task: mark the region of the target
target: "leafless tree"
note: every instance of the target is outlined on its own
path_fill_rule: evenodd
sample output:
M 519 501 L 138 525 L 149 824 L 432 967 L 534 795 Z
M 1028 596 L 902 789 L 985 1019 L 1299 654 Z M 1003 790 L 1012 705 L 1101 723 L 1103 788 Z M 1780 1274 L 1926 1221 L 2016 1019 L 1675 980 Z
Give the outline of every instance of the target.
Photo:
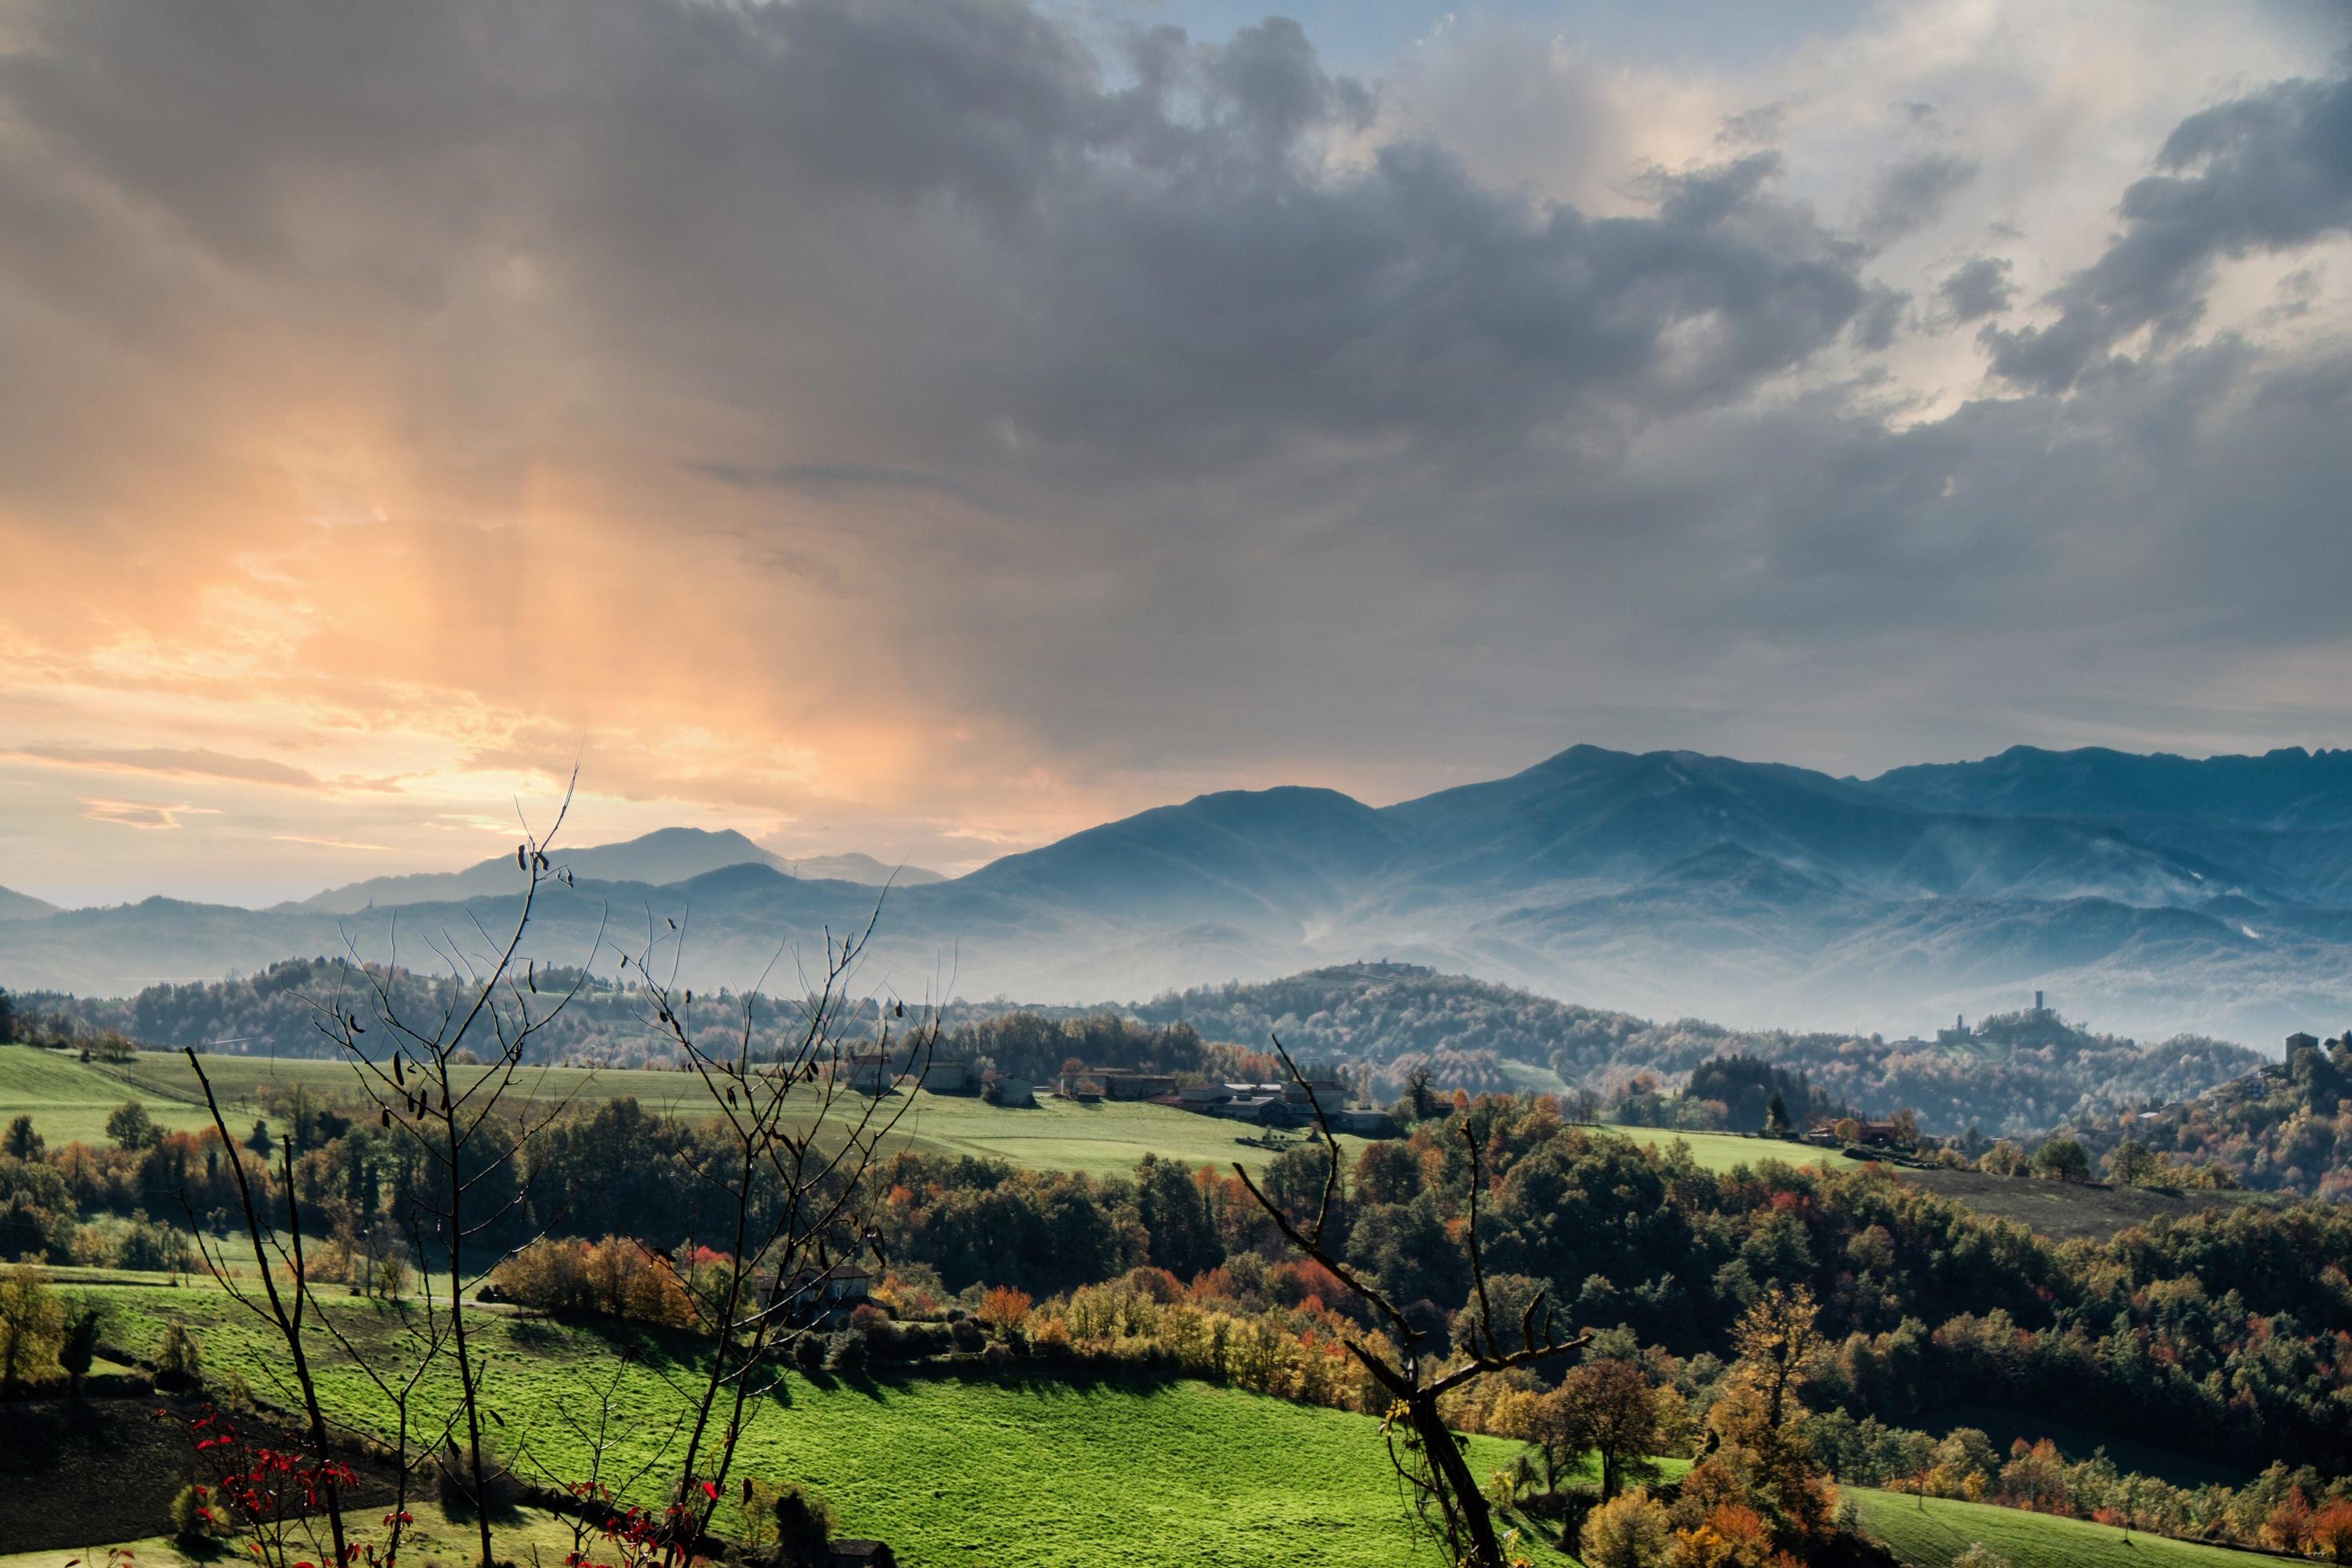
M 533 1447 L 529 1431 L 520 1443 L 520 1458 L 552 1486 L 572 1495 L 580 1505 L 568 1516 L 573 1548 L 568 1562 L 586 1562 L 590 1540 L 602 1511 L 615 1499 L 625 1495 L 663 1465 L 686 1418 L 683 1407 L 665 1434 L 648 1443 L 633 1413 L 626 1420 L 620 1415 L 619 1389 L 635 1363 L 635 1353 L 624 1353 L 602 1378 L 580 1371 L 572 1373 L 575 1395 L 552 1401 L 543 1411 L 589 1457 L 584 1475 L 576 1467 L 550 1465 Z M 633 1466 L 614 1465 L 620 1450 L 646 1443 L 646 1456 Z
M 396 922 L 390 952 L 380 966 L 354 960 L 342 970 L 365 994 L 355 1000 L 347 989 L 314 1002 L 320 1029 L 340 1047 L 383 1125 L 411 1139 L 431 1177 L 416 1192 L 414 1220 L 421 1266 L 430 1248 L 442 1279 L 441 1321 L 431 1331 L 436 1350 L 444 1334 L 458 1374 L 464 1489 L 476 1519 L 480 1568 L 493 1568 L 491 1467 L 487 1460 L 485 1422 L 502 1423 L 483 1399 L 485 1367 L 468 1336 L 471 1294 L 500 1256 L 480 1241 L 505 1225 L 524 1201 L 521 1184 L 502 1202 L 488 1184 L 518 1163 L 533 1136 L 569 1108 L 571 1095 L 543 1095 L 544 1078 L 518 1090 L 531 1039 L 555 1020 L 589 984 L 589 964 L 576 965 L 564 989 L 541 994 L 536 966 L 521 953 L 541 893 L 551 882 L 572 883 L 571 872 L 550 857 L 572 800 L 569 787 L 553 823 L 543 836 L 525 828 L 515 856 L 525 883 L 511 930 L 499 939 L 475 921 L 472 942 L 446 932 L 428 945 L 459 984 L 445 994 L 437 1016 L 416 1016 L 397 998 L 400 966 Z M 601 919 L 590 960 L 604 942 Z M 425 1305 L 428 1321 L 436 1310 L 428 1289 Z
M 289 1219 L 282 1233 L 274 1226 L 266 1189 L 257 1196 L 236 1141 L 230 1136 L 212 1084 L 195 1049 L 185 1051 L 211 1114 L 236 1184 L 262 1292 L 258 1299 L 246 1288 L 217 1248 L 206 1246 L 184 1190 L 181 1196 L 198 1250 L 210 1273 L 232 1300 L 272 1326 L 285 1345 L 314 1459 L 326 1459 L 331 1450 L 328 1426 L 311 1372 L 303 1331 L 311 1305 L 294 1172 L 293 1140 L 281 1140 L 284 1197 Z M 323 1488 L 324 1510 L 329 1525 L 334 1563 L 349 1562 L 341 1492 L 329 1475 Z M 281 1290 L 278 1275 L 288 1276 Z
M 1244 1184 L 1293 1247 L 1333 1275 L 1372 1315 L 1383 1331 L 1381 1341 L 1343 1334 L 1342 1342 L 1391 1402 L 1382 1426 L 1392 1467 L 1414 1500 L 1416 1516 L 1427 1521 L 1462 1568 L 1508 1568 L 1488 1501 L 1476 1482 L 1460 1442 L 1440 1414 L 1441 1397 L 1482 1377 L 1561 1356 L 1582 1346 L 1591 1336 L 1556 1337 L 1543 1291 L 1529 1302 L 1517 1326 L 1519 1348 L 1506 1350 L 1493 1320 L 1478 1237 L 1477 1204 L 1484 1179 L 1477 1142 L 1466 1125 L 1462 1130 L 1469 1158 L 1467 1252 L 1477 1316 L 1456 1362 L 1432 1353 L 1423 1332 L 1371 1281 L 1325 1244 L 1326 1228 L 1341 1189 L 1340 1155 L 1318 1097 L 1277 1037 L 1273 1043 L 1293 1081 L 1307 1092 L 1326 1156 L 1325 1178 L 1314 1219 L 1303 1224 L 1267 1197 L 1239 1162 L 1233 1167 Z
M 794 1343 L 825 1320 L 835 1271 L 866 1258 L 881 1262 L 863 1205 L 866 1174 L 914 1100 L 894 1089 L 899 1065 L 918 1086 L 928 1074 L 940 1030 L 938 1009 L 926 997 L 910 1018 L 904 1000 L 863 994 L 858 982 L 887 893 L 860 929 L 836 938 L 827 931 L 822 967 L 801 973 L 797 1026 L 771 1061 L 755 1061 L 751 1053 L 767 979 L 740 999 L 740 1024 L 722 1039 L 704 1040 L 688 1024 L 691 993 L 677 988 L 677 963 L 687 933 L 663 933 L 628 962 L 644 979 L 649 1017 L 709 1094 L 719 1158 L 697 1169 L 715 1199 L 730 1259 L 715 1286 L 698 1292 L 709 1360 L 694 1391 L 674 1492 L 681 1532 L 705 1531 L 728 1482 L 749 1413 L 781 1383 Z

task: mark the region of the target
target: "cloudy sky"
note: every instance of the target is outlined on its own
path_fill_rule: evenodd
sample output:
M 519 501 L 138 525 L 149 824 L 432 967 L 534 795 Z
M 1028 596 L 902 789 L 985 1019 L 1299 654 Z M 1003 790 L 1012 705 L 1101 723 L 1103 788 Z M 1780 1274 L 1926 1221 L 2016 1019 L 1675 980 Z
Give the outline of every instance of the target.
M 2352 742 L 2352 9 L 2325 4 L 1992 3 L 1311 0 L 1283 18 L 1247 4 L 964 0 L 0 1 L 0 884 L 72 903 L 167 893 L 253 902 L 496 854 L 582 761 L 582 840 L 677 823 L 742 828 L 787 854 L 857 849 L 949 870 L 1201 789 L 1312 781 L 1382 801 L 1519 767 L 1573 742 L 1701 749 L 1857 772 L 2031 742 L 2204 752 Z

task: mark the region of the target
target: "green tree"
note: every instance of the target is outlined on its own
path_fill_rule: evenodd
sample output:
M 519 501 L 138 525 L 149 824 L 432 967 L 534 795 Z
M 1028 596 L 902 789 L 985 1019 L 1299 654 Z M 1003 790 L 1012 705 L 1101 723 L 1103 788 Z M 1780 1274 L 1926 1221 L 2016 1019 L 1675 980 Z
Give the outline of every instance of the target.
M 2117 1144 L 2109 1158 L 2110 1179 L 2120 1184 L 2134 1186 L 2153 1184 L 2161 1180 L 2165 1171 L 2164 1160 L 2136 1139 L 2126 1137 Z
M 1414 1068 L 1408 1076 L 1406 1099 L 1412 1120 L 1417 1122 L 1432 1120 L 1442 1113 L 1443 1108 L 1433 1088 L 1433 1076 L 1426 1066 Z
M 1766 1107 L 1765 1131 L 1771 1135 L 1785 1135 L 1792 1130 L 1793 1124 L 1786 1100 L 1779 1089 L 1774 1089 Z
M 135 1100 L 124 1102 L 109 1115 L 106 1124 L 106 1133 L 118 1148 L 134 1152 L 149 1148 L 161 1142 L 162 1132 L 143 1105 Z
M 2044 1175 L 2069 1182 L 2087 1182 L 2090 1173 L 2089 1156 L 2084 1147 L 2079 1141 L 2070 1137 L 2055 1137 L 2044 1142 L 2035 1153 L 2035 1167 Z
M 0 1152 L 17 1160 L 30 1161 L 41 1158 L 45 1150 L 45 1142 L 35 1128 L 31 1116 L 27 1113 L 20 1113 L 10 1121 L 5 1136 L 0 1136 Z
M 97 1346 L 107 1317 L 103 1304 L 86 1295 L 66 1309 L 58 1361 L 69 1378 L 72 1395 L 79 1399 L 88 1373 L 95 1360 Z
M 0 1386 L 13 1387 L 55 1368 L 65 1336 L 65 1313 L 37 1270 L 20 1264 L 0 1281 Z

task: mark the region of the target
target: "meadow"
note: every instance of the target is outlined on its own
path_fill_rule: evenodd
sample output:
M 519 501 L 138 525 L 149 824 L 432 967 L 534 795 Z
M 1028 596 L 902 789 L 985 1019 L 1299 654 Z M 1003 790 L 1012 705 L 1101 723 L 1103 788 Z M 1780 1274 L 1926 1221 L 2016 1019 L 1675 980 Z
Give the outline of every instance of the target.
M 1981 1543 L 2019 1568 L 2250 1568 L 2276 1559 L 2263 1554 L 2131 1532 L 2089 1521 L 1955 1500 L 1919 1498 L 1851 1487 L 1841 1493 L 1853 1502 L 1864 1529 L 1887 1543 L 1911 1568 L 1945 1568 L 1972 1543 Z
M 1045 1568 L 1112 1562 L 1158 1568 L 1314 1561 L 1350 1568 L 1437 1561 L 1407 1527 L 1374 1420 L 1193 1382 L 1038 1373 L 1015 1370 L 927 1376 L 887 1368 L 850 1375 L 799 1373 L 754 1410 L 738 1473 L 811 1485 L 833 1503 L 840 1531 L 889 1540 L 907 1563 Z M 600 1419 L 607 1422 L 606 1475 L 633 1472 L 672 1440 L 682 1406 L 683 1343 L 652 1332 L 483 1310 L 475 1316 L 500 1456 L 520 1474 L 541 1481 L 585 1475 Z M 1941 1568 L 1979 1542 L 2021 1568 L 2252 1568 L 2253 1554 L 1995 1507 L 1846 1488 L 1863 1525 L 1916 1568 Z M 214 1289 L 112 1289 L 110 1341 L 133 1356 L 149 1356 L 174 1320 L 196 1334 L 212 1380 L 244 1383 L 273 1404 L 289 1400 L 274 1338 Z M 338 1420 L 388 1435 L 390 1405 L 338 1352 L 315 1352 L 323 1397 Z M 381 1355 L 403 1342 L 400 1310 L 372 1302 L 331 1300 L 328 1306 L 352 1341 Z M 559 1559 L 569 1540 L 559 1521 L 526 1510 L 501 1531 L 502 1548 L 519 1561 Z M 428 1506 L 418 1510 L 428 1530 L 409 1562 L 462 1563 L 469 1542 Z M 1516 1444 L 1472 1438 L 1472 1464 L 1484 1476 L 1507 1464 Z M 455 1405 L 447 1374 L 428 1378 L 418 1405 L 425 1421 Z M 1536 1563 L 1574 1563 L 1533 1531 L 1522 1542 Z M 0 1568 L 56 1568 L 57 1554 L 0 1557 Z M 157 1568 L 174 1558 L 158 1542 L 139 1560 Z M 718 1522 L 730 1534 L 744 1530 L 730 1500 Z
M 74 1054 L 20 1045 L 0 1045 L 0 1125 L 23 1113 L 30 1113 L 40 1134 L 54 1146 L 71 1142 L 103 1142 L 106 1117 L 128 1099 L 142 1101 L 158 1123 L 174 1131 L 193 1131 L 210 1122 L 202 1104 L 152 1091 L 95 1064 L 81 1063 Z
M 1694 1131 L 1611 1124 L 1589 1124 L 1593 1131 L 1617 1134 L 1642 1145 L 1664 1150 L 1677 1141 L 1688 1146 L 1694 1160 L 1702 1169 L 1719 1173 L 1743 1166 L 1753 1168 L 1769 1159 L 1796 1167 L 1853 1168 L 1856 1163 L 1845 1160 L 1840 1152 L 1784 1141 L 1725 1132 Z
M 1223 1169 L 1237 1161 L 1256 1172 L 1274 1157 L 1272 1150 L 1241 1140 L 1257 1131 L 1242 1124 L 1157 1105 L 1130 1102 L 1082 1103 L 1043 1095 L 1034 1108 L 1002 1109 L 969 1096 L 900 1090 L 910 1097 L 889 1146 L 931 1153 L 999 1159 L 1027 1168 L 1077 1171 L 1099 1177 L 1129 1174 L 1144 1153 Z M 22 1046 L 0 1047 L 0 1123 L 26 1111 L 52 1146 L 72 1141 L 102 1142 L 107 1115 L 127 1100 L 137 1100 L 164 1128 L 192 1131 L 211 1124 L 194 1074 L 184 1055 L 142 1051 L 131 1062 L 82 1064 L 71 1054 Z M 709 1115 L 709 1094 L 697 1076 L 675 1071 L 533 1067 L 518 1074 L 515 1091 L 538 1101 L 567 1101 L 581 1107 L 631 1097 L 654 1114 Z M 257 1098 L 266 1088 L 305 1089 L 322 1099 L 352 1097 L 356 1087 L 350 1068 L 338 1060 L 225 1056 L 205 1056 L 203 1063 L 235 1131 L 242 1131 L 260 1112 Z M 1362 1141 L 1343 1134 L 1340 1144 L 1352 1152 Z
M 1420 1561 L 1405 1525 L 1375 1420 L 1192 1382 L 1137 1382 L 1032 1375 L 916 1377 L 879 1373 L 856 1379 L 793 1373 L 784 1392 L 760 1407 L 744 1438 L 740 1471 L 768 1481 L 805 1481 L 831 1500 L 842 1531 L 888 1540 L 908 1563 L 1045 1568 L 1117 1562 L 1149 1568 L 1303 1562 L 1371 1568 Z M 668 1380 L 683 1371 L 660 1339 L 525 1318 L 479 1316 L 502 1453 L 520 1473 L 576 1478 L 588 1472 L 588 1437 L 551 1414 L 561 1407 L 593 1425 L 608 1379 L 617 1442 L 606 1469 L 633 1468 L 669 1436 L 682 1404 Z M 238 1374 L 264 1397 L 281 1397 L 271 1340 L 214 1290 L 119 1289 L 115 1337 L 136 1353 L 151 1352 L 171 1318 L 191 1324 L 204 1348 L 209 1375 Z M 339 1416 L 382 1432 L 390 1408 L 356 1370 L 331 1353 L 321 1356 L 321 1394 Z M 360 1342 L 389 1350 L 400 1336 L 393 1310 L 355 1302 L 333 1308 Z M 1516 1445 L 1475 1438 L 1472 1456 L 1482 1475 L 1506 1464 Z M 426 1403 L 446 1408 L 446 1379 L 428 1387 Z

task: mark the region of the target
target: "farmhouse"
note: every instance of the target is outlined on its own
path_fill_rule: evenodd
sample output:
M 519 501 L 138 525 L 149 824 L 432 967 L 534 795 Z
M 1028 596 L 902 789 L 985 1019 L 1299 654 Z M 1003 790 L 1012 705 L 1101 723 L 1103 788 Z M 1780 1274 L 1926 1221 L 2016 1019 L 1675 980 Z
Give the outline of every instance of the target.
M 992 1070 L 983 1077 L 981 1092 L 982 1100 L 988 1103 L 1007 1108 L 1034 1107 L 1034 1086 L 1028 1080 Z
M 845 1319 L 871 1298 L 872 1275 L 856 1265 L 842 1263 L 821 1269 L 803 1268 L 796 1271 L 779 1284 L 779 1299 L 791 1300 L 816 1320 L 829 1325 Z
M 1281 1086 L 1281 1094 L 1286 1104 L 1310 1110 L 1318 1102 L 1328 1110 L 1343 1103 L 1346 1092 L 1343 1087 L 1338 1080 L 1326 1078 L 1306 1081 L 1293 1080 Z
M 838 1070 L 839 1075 L 854 1088 L 862 1092 L 877 1096 L 889 1090 L 895 1080 L 890 1053 L 876 1050 L 866 1050 L 848 1053 Z
M 982 1087 L 982 1079 L 971 1058 L 959 1055 L 935 1053 L 927 1065 L 918 1062 L 911 1065 L 909 1070 L 919 1067 L 922 1068 L 922 1087 L 932 1093 L 955 1094 L 975 1092 Z
M 1066 1098 L 1079 1100 L 1142 1100 L 1174 1091 L 1174 1076 L 1108 1068 L 1085 1068 L 1064 1071 L 1058 1081 L 1058 1092 Z

